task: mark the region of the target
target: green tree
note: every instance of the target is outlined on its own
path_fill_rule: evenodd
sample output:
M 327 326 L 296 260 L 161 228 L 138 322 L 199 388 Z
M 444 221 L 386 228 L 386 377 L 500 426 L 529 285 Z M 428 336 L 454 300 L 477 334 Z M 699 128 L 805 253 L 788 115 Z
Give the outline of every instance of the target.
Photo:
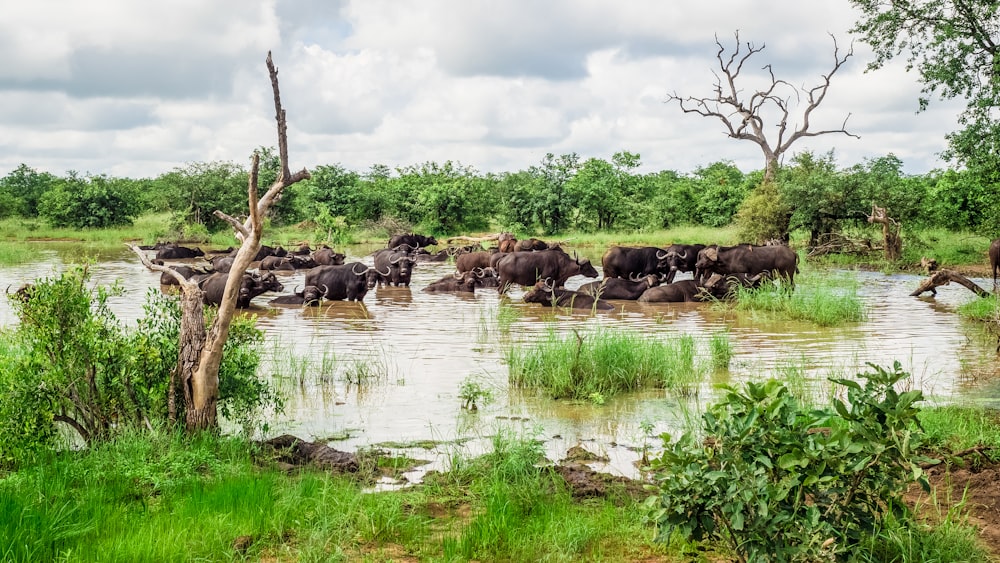
M 962 130 L 949 134 L 950 150 L 946 155 L 975 170 L 1000 169 L 1000 126 L 997 109 L 1000 104 L 1000 75 L 997 62 L 1000 58 L 1000 3 L 995 1 L 933 0 L 888 1 L 882 0 L 851 0 L 851 4 L 862 12 L 852 31 L 872 47 L 875 58 L 868 66 L 869 70 L 879 69 L 898 56 L 905 56 L 908 70 L 916 70 L 923 87 L 918 101 L 920 110 L 926 109 L 933 95 L 946 99 L 961 98 L 966 99 L 966 108 L 960 117 Z
M 541 180 L 535 187 L 539 190 L 534 194 L 533 206 L 537 220 L 546 234 L 553 234 L 565 230 L 569 225 L 572 212 L 572 205 L 566 193 L 566 184 L 576 173 L 579 168 L 579 157 L 576 153 L 565 154 L 558 157 L 549 152 L 543 159 L 540 166 L 534 167 L 530 170 Z
M 356 226 L 362 221 L 373 218 L 378 219 L 382 214 L 382 206 L 373 206 L 367 197 L 358 173 L 346 169 L 339 164 L 316 166 L 311 178 L 290 187 L 295 190 L 297 203 L 297 215 L 303 219 L 314 219 L 324 213 L 331 217 L 344 217 L 349 225 Z
M 38 204 L 43 194 L 50 189 L 57 181 L 56 177 L 46 172 L 39 172 L 25 164 L 20 164 L 16 169 L 6 176 L 0 179 L 0 218 L 13 216 L 30 217 L 38 217 Z
M 694 171 L 694 188 L 699 195 L 695 211 L 695 221 L 701 224 L 717 227 L 728 225 L 732 222 L 737 210 L 751 190 L 743 173 L 730 162 L 719 161 L 706 167 L 700 167 Z
M 810 233 L 810 247 L 819 244 L 821 235 L 840 231 L 844 220 L 862 220 L 865 207 L 871 204 L 856 191 L 857 184 L 846 182 L 844 176 L 838 171 L 833 150 L 819 157 L 808 150 L 793 156 L 791 164 L 783 169 L 779 179 L 782 195 L 791 210 L 789 229 L 803 228 Z
M 579 169 L 565 184 L 565 193 L 575 207 L 575 228 L 583 230 L 606 230 L 613 227 L 618 215 L 622 211 L 623 195 L 619 179 L 612 164 L 602 159 L 592 158 L 585 161 Z
M 171 202 L 170 210 L 174 212 L 182 222 L 203 225 L 210 231 L 215 232 L 227 227 L 226 222 L 212 214 L 216 209 L 228 214 L 235 215 L 241 212 L 245 213 L 249 175 L 245 168 L 231 162 L 218 161 L 209 163 L 192 163 L 182 168 L 178 168 L 157 178 L 154 184 L 164 191 L 161 197 Z
M 63 226 L 77 228 L 99 228 L 129 225 L 142 209 L 141 199 L 136 184 L 133 180 L 101 175 L 82 177 L 72 171 L 67 178 L 55 181 L 50 190 L 46 191 L 39 200 L 38 209 L 39 214 L 55 226 Z
M 497 195 L 498 202 L 495 215 L 501 226 L 505 230 L 520 234 L 532 232 L 539 226 L 535 218 L 535 211 L 533 203 L 534 195 L 540 191 L 541 178 L 530 170 L 524 170 L 515 172 L 509 172 L 489 178 L 492 183 L 492 188 Z
M 482 229 L 488 227 L 488 212 L 492 210 L 491 197 L 485 190 L 486 183 L 481 180 L 473 168 L 448 161 L 441 165 L 431 162 L 400 169 L 400 184 L 405 187 L 405 191 L 415 195 L 415 206 L 409 220 L 420 225 L 423 229 L 436 234 Z

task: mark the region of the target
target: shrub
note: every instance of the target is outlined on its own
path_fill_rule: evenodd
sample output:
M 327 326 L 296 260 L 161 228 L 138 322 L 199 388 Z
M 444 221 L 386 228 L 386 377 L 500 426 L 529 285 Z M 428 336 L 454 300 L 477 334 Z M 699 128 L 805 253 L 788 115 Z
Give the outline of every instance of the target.
M 846 553 L 877 528 L 887 513 L 901 519 L 908 515 L 900 497 L 909 481 L 917 481 L 927 490 L 929 485 L 919 463 L 926 460 L 915 453 L 924 443 L 914 404 L 923 399 L 920 390 L 897 393 L 895 386 L 908 377 L 897 361 L 891 371 L 873 365 L 871 372 L 859 374 L 866 384 L 854 380 L 832 379 L 847 390 L 847 403 L 835 398 L 832 410 L 805 409 L 781 382 L 747 383 L 744 389 L 725 387 L 726 396 L 703 415 L 702 439 L 689 432 L 674 441 L 664 434 L 665 451 L 652 462 L 658 492 L 646 502 L 659 529 L 659 540 L 667 540 L 675 530 L 686 540 L 718 539 L 727 543 L 740 561 L 825 560 Z

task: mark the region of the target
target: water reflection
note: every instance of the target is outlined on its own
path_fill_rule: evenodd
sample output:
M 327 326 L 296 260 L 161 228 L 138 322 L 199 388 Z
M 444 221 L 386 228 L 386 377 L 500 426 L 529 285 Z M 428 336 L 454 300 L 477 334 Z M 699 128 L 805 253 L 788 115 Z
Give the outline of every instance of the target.
M 693 334 L 704 356 L 709 335 L 723 330 L 729 333 L 734 353 L 730 370 L 713 371 L 697 391 L 701 403 L 713 397 L 713 385 L 777 375 L 819 395 L 829 392 L 828 376 L 851 376 L 870 362 L 885 366 L 898 359 L 914 376 L 914 385 L 939 400 L 977 401 L 1000 396 L 1000 384 L 993 383 L 996 344 L 973 323 L 960 320 L 953 309 L 975 297 L 963 288 L 943 287 L 935 298 L 914 298 L 907 296 L 921 277 L 853 271 L 870 314 L 866 322 L 824 329 L 805 322 L 774 321 L 724 312 L 702 304 L 647 304 L 616 301 L 617 310 L 592 315 L 585 311 L 567 312 L 520 302 L 520 289 L 501 299 L 493 289 L 460 295 L 424 293 L 420 289 L 454 270 L 448 263 L 418 263 L 410 287 L 376 287 L 361 303 L 336 302 L 317 307 L 267 307 L 271 294 L 260 295 L 246 314 L 258 316 L 258 326 L 268 334 L 264 374 L 273 377 L 286 398 L 286 413 L 269 421 L 273 433 L 291 432 L 308 439 L 345 435 L 335 446 L 347 450 L 382 442 L 441 441 L 437 449 L 414 448 L 408 455 L 423 458 L 481 451 L 495 433 L 507 427 L 545 439 L 551 459 L 560 459 L 569 447 L 579 444 L 610 458 L 608 469 L 621 474 L 635 474 L 632 464 L 644 446 L 658 446 L 652 435 L 676 429 L 684 420 L 699 416 L 699 401 L 677 399 L 660 390 L 612 398 L 602 405 L 548 399 L 533 392 L 512 391 L 507 384 L 506 349 L 525 345 L 549 332 L 632 327 L 653 338 Z M 146 290 L 159 288 L 159 275 L 148 272 L 128 250 L 102 254 L 91 268 L 94 283 L 108 284 L 120 279 L 126 295 L 112 299 L 111 308 L 127 323 L 141 317 Z M 36 263 L 0 268 L 0 287 L 12 287 L 53 273 L 93 254 L 73 244 L 40 245 Z M 470 377 L 492 390 L 495 400 L 474 414 L 461 410 L 460 386 Z M 281 277 L 288 291 L 303 285 L 304 273 L 297 272 Z M 348 259 L 371 263 L 370 248 L 348 250 Z M 0 326 L 17 322 L 4 299 L 0 306 Z M 572 277 L 567 285 L 571 288 L 589 280 Z M 988 280 L 973 280 L 988 287 Z

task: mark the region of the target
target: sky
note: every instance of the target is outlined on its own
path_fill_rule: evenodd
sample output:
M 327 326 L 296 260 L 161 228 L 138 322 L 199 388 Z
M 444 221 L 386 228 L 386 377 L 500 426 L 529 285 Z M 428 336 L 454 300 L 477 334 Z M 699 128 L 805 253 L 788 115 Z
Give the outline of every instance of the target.
M 150 178 L 195 163 L 224 161 L 247 165 L 254 148 L 277 146 L 273 99 L 265 62 L 269 50 L 279 71 L 281 99 L 287 115 L 290 165 L 294 170 L 334 164 L 362 173 L 377 164 L 394 168 L 450 161 L 485 173 L 523 170 L 541 163 L 547 153 L 609 160 L 622 150 L 640 155 L 639 173 L 673 170 L 683 174 L 725 160 L 748 172 L 765 166 L 761 149 L 752 142 L 727 138 L 720 120 L 684 113 L 670 95 L 712 98 L 719 70 L 717 39 L 729 58 L 737 44 L 764 49 L 746 61 L 736 83 L 744 96 L 771 83 L 763 67 L 769 64 L 776 77 L 799 89 L 816 87 L 834 67 L 834 39 L 842 54 L 854 52 L 832 77 L 826 97 L 810 119 L 810 131 L 845 128 L 860 139 L 837 133 L 797 140 L 786 157 L 807 150 L 821 155 L 833 149 L 837 165 L 844 168 L 892 153 L 902 160 L 906 174 L 919 174 L 948 165 L 939 158 L 964 102 L 933 100 L 928 111 L 917 113 L 920 84 L 901 59 L 881 70 L 865 72 L 871 50 L 848 33 L 858 16 L 847 0 L 672 0 L 419 0 L 158 0 L 31 1 L 5 3 L 0 30 L 0 178 L 23 163 L 38 171 Z M 803 105 L 795 105 L 796 88 L 787 91 L 792 126 L 801 126 Z M 767 126 L 774 144 L 777 130 L 773 116 Z

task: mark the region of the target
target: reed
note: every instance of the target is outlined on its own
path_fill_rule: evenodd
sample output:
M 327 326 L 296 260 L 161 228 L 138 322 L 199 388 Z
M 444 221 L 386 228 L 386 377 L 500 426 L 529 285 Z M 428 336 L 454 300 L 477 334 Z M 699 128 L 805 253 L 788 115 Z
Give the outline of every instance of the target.
M 867 319 L 867 310 L 858 294 L 859 286 L 858 282 L 848 277 L 830 274 L 821 276 L 801 276 L 794 290 L 783 284 L 768 283 L 759 288 L 737 287 L 732 300 L 717 302 L 716 306 L 773 318 L 811 322 L 820 326 L 835 326 L 852 322 L 861 322 Z
M 561 335 L 552 330 L 534 347 L 513 347 L 506 351 L 510 382 L 516 387 L 535 387 L 543 389 L 553 398 L 585 399 L 592 396 L 610 397 L 616 394 L 651 387 L 668 388 L 681 395 L 693 394 L 706 373 L 698 362 L 695 339 L 689 335 L 665 339 L 648 339 L 634 330 L 598 329 L 585 335 L 574 330 L 572 335 Z
M 729 368 L 734 351 L 732 342 L 728 330 L 721 330 L 713 333 L 709 338 L 709 346 L 712 368 L 719 370 L 725 370 Z

